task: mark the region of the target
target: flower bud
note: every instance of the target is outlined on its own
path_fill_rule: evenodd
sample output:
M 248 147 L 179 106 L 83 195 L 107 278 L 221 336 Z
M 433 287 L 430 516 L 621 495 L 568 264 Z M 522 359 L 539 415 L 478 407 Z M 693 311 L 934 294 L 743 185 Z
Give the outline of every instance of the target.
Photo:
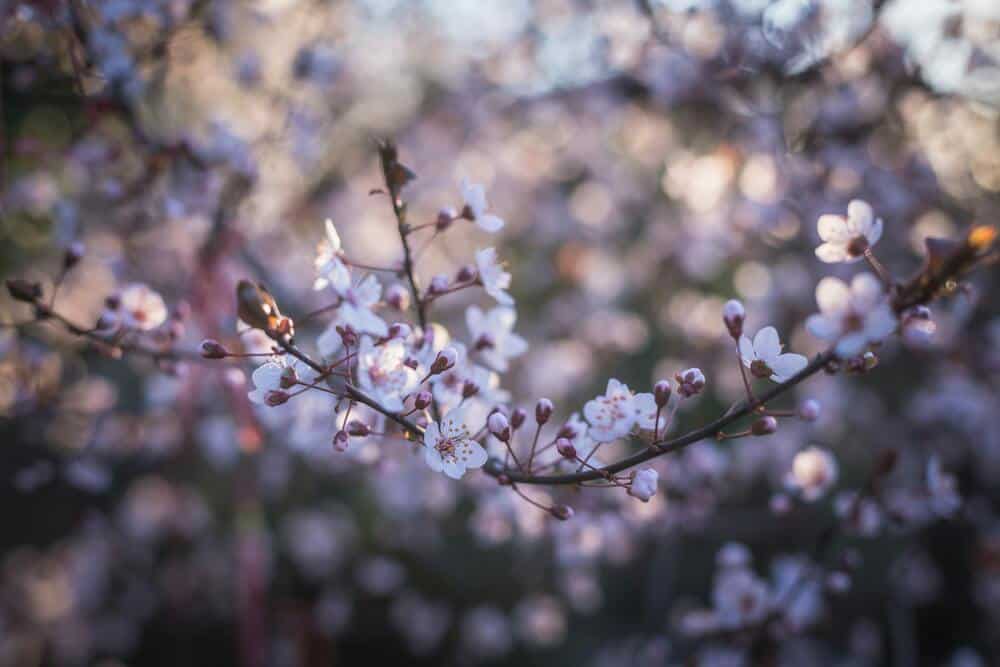
M 723 306 L 723 316 L 724 322 L 732 338 L 738 340 L 743 332 L 743 326 L 745 319 L 745 310 L 743 304 L 737 300 L 730 300 Z
M 36 282 L 32 282 L 21 279 L 7 279 L 6 286 L 11 296 L 16 300 L 24 302 L 33 303 L 42 297 L 42 288 L 40 284 Z
M 688 398 L 698 394 L 702 391 L 705 385 L 706 381 L 702 371 L 698 368 L 690 368 L 675 375 L 675 379 L 678 384 L 678 394 L 685 398 Z
M 660 380 L 653 387 L 654 400 L 658 408 L 663 408 L 668 404 L 672 390 L 669 381 L 665 380 Z
M 333 438 L 332 444 L 335 450 L 339 452 L 343 452 L 347 450 L 349 443 L 349 434 L 344 430 L 342 429 L 337 431 Z
M 574 460 L 577 458 L 577 450 L 571 441 L 565 438 L 558 438 L 556 441 L 556 449 L 560 455 L 567 459 Z
M 539 425 L 543 425 L 549 421 L 554 409 L 552 402 L 546 398 L 542 398 L 537 402 L 535 410 L 536 421 Z
M 420 410 L 426 409 L 432 403 L 432 394 L 428 391 L 424 390 L 417 393 L 414 399 L 414 405 L 415 409 Z
M 807 399 L 801 403 L 798 409 L 798 417 L 804 421 L 811 422 L 817 421 L 821 413 L 821 406 L 819 402 L 813 399 Z
M 462 395 L 463 399 L 469 398 L 479 393 L 479 387 L 474 381 L 466 379 L 463 383 L 462 391 Z
M 455 209 L 451 207 L 443 207 L 438 213 L 435 223 L 436 229 L 439 231 L 443 231 L 448 228 L 457 217 L 458 215 Z
M 267 393 L 265 397 L 265 403 L 269 406 L 273 407 L 281 405 L 287 402 L 290 398 L 289 394 L 284 391 L 276 390 L 272 390 Z
M 430 369 L 430 374 L 434 375 L 442 373 L 454 367 L 457 360 L 457 352 L 453 347 L 449 346 L 439 351 Z
M 763 436 L 775 433 L 778 429 L 778 424 L 776 419 L 771 416 L 763 416 L 751 424 L 751 433 L 755 436 Z
M 386 303 L 396 310 L 401 312 L 407 310 L 410 305 L 410 292 L 402 285 L 397 283 L 390 286 L 386 289 L 385 296 Z
M 433 277 L 428 288 L 429 294 L 440 294 L 446 292 L 450 285 L 449 277 L 443 274 L 438 274 Z
M 517 430 L 523 425 L 526 420 L 526 411 L 521 408 L 516 408 L 511 412 L 510 423 L 513 430 Z
M 511 435 L 511 430 L 509 422 L 506 416 L 500 412 L 494 412 L 489 417 L 487 421 L 488 428 L 493 435 L 503 442 L 509 442 Z
M 574 515 L 574 512 L 572 508 L 566 505 L 554 505 L 549 511 L 551 515 L 557 519 L 564 521 L 571 519 Z
M 455 277 L 456 282 L 461 283 L 469 282 L 475 279 L 477 274 L 474 266 L 466 265 L 460 268 Z
M 388 339 L 406 339 L 411 335 L 412 329 L 409 324 L 397 322 L 392 324 L 388 328 Z
M 208 359 L 219 359 L 226 358 L 229 354 L 227 349 L 220 343 L 213 339 L 207 339 L 201 342 L 200 350 L 202 357 Z
M 557 434 L 557 438 L 564 438 L 572 440 L 578 435 L 577 429 L 572 425 L 568 423 L 564 423 L 560 428 Z
M 368 425 L 359 420 L 351 420 L 346 427 L 347 434 L 351 436 L 364 437 L 370 434 L 370 429 Z
M 66 250 L 63 257 L 63 270 L 68 271 L 77 265 L 84 255 L 85 253 L 85 245 L 81 242 L 78 241 L 71 244 Z

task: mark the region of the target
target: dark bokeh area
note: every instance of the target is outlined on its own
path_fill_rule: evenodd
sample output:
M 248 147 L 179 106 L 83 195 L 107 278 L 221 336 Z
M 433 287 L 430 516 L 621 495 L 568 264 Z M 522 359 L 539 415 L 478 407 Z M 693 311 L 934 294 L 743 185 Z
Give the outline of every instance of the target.
M 1000 8 L 989 0 L 258 0 L 0 0 L 0 277 L 0 466 L 0 665 L 699 665 L 942 665 L 995 665 L 1000 654 L 1000 325 L 995 236 L 1000 210 Z M 746 412 L 693 444 L 578 484 L 536 484 L 500 475 L 579 474 L 642 452 L 724 417 L 777 386 L 763 413 Z M 429 427 L 461 412 L 481 460 L 452 476 Z M 879 299 L 851 298 L 860 323 L 834 308 L 866 273 Z M 488 416 L 527 411 L 507 448 Z M 262 292 L 235 292 L 244 278 L 264 284 L 287 321 L 261 306 Z M 615 399 L 633 407 L 605 424 L 614 379 L 628 386 Z M 754 334 L 771 325 L 781 337 L 773 355 Z M 555 406 L 532 446 L 540 398 Z M 745 347 L 729 335 L 736 299 Z M 777 353 L 804 355 L 782 377 Z M 433 371 L 439 355 L 455 354 L 454 367 Z M 865 340 L 849 350 L 844 338 L 860 329 Z M 779 385 L 816 358 L 803 380 Z M 208 359 L 206 338 L 228 351 Z M 843 319 L 844 334 L 818 335 Z

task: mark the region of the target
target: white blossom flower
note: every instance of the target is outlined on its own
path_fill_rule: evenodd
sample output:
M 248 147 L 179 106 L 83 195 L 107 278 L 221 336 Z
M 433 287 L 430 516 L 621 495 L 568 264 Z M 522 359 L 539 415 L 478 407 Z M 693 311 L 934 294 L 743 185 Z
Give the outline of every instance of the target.
M 809 447 L 796 454 L 793 460 L 791 470 L 786 478 L 786 485 L 793 489 L 798 490 L 806 501 L 812 502 L 820 498 L 836 483 L 838 476 L 838 465 L 834 457 L 829 451 L 816 447 Z
M 722 627 L 730 629 L 742 628 L 762 621 L 771 610 L 771 594 L 766 582 L 747 568 L 728 568 L 720 571 L 715 580 L 713 588 L 713 602 L 716 619 Z
M 362 389 L 371 396 L 383 407 L 396 413 L 402 410 L 404 398 L 416 385 L 418 379 L 416 371 L 405 364 L 406 348 L 401 339 L 393 339 L 377 347 L 370 336 L 362 336 L 359 344 L 358 365 L 358 378 Z
M 463 215 L 476 222 L 479 227 L 488 232 L 493 233 L 497 232 L 504 227 L 504 221 L 498 216 L 486 213 L 488 206 L 484 185 L 471 183 L 468 179 L 463 178 L 461 184 L 461 192 L 464 202 Z
M 307 384 L 314 381 L 318 375 L 313 369 L 296 359 L 288 361 L 283 358 L 278 360 L 266 362 L 254 370 L 251 377 L 255 389 L 247 393 L 248 397 L 253 403 L 272 406 L 278 404 L 274 401 L 273 393 L 285 392 L 293 386 L 297 380 Z
M 438 472 L 442 472 L 454 479 L 462 478 L 467 469 L 483 467 L 489 457 L 484 448 L 471 437 L 472 431 L 466 421 L 464 408 L 456 408 L 447 413 L 439 423 L 431 423 L 424 432 L 425 461 L 430 468 Z
M 369 275 L 357 285 L 347 289 L 342 296 L 343 300 L 337 310 L 337 315 L 321 337 L 325 341 L 320 347 L 323 354 L 328 350 L 335 351 L 339 346 L 339 335 L 336 331 L 337 326 L 348 326 L 358 333 L 367 333 L 380 338 L 388 336 L 388 324 L 373 312 L 372 308 L 379 302 L 381 294 L 381 285 L 374 276 Z
M 628 495 L 632 496 L 644 502 L 648 502 L 656 493 L 658 484 L 658 473 L 653 468 L 646 468 L 632 472 L 631 483 L 627 491 Z
M 819 339 L 836 344 L 835 352 L 842 357 L 851 357 L 862 353 L 867 345 L 881 340 L 890 334 L 897 326 L 896 318 L 878 279 L 870 273 L 863 273 L 854 277 L 850 286 L 835 277 L 824 277 L 816 287 L 816 298 L 820 313 L 810 316 L 806 322 L 807 329 Z
M 875 245 L 882 235 L 883 223 L 881 219 L 875 217 L 870 204 L 860 200 L 854 200 L 849 203 L 846 217 L 830 214 L 822 215 L 818 220 L 817 227 L 820 238 L 825 242 L 816 248 L 815 253 L 820 260 L 827 263 L 855 262 L 861 259 L 867 249 Z
M 773 381 L 781 383 L 787 380 L 803 369 L 808 363 L 806 356 L 790 353 L 783 353 L 778 333 L 772 325 L 759 330 L 751 342 L 750 338 L 745 335 L 740 336 L 739 349 L 743 363 L 751 372 L 754 376 L 759 378 L 770 377 Z
M 344 295 L 351 286 L 351 281 L 349 269 L 341 259 L 341 241 L 338 233 L 332 221 L 328 218 L 325 222 L 326 238 L 320 242 L 315 263 L 317 277 L 314 282 L 314 290 L 320 290 L 329 286 L 340 295 Z
M 497 258 L 497 253 L 494 248 L 490 247 L 476 252 L 475 261 L 479 277 L 486 292 L 500 304 L 506 306 L 514 305 L 514 300 L 506 291 L 511 285 L 511 274 L 504 270 Z
M 512 331 L 516 318 L 516 310 L 505 306 L 498 306 L 485 313 L 477 306 L 470 306 L 466 311 L 466 322 L 473 340 L 473 344 L 481 359 L 494 370 L 502 373 L 508 370 L 509 360 L 519 356 L 527 350 L 528 344 L 523 338 Z
M 609 379 L 605 394 L 587 402 L 584 407 L 583 413 L 590 425 L 587 435 L 599 442 L 608 442 L 627 435 L 636 427 L 645 430 L 653 430 L 656 421 L 657 407 L 652 393 L 632 394 L 628 387 L 615 379 Z M 660 415 L 661 427 L 665 421 L 665 415 Z
M 145 331 L 153 329 L 163 324 L 167 317 L 167 308 L 161 296 L 147 285 L 139 283 L 132 283 L 122 289 L 119 293 L 119 308 L 121 315 L 121 321 L 124 326 Z

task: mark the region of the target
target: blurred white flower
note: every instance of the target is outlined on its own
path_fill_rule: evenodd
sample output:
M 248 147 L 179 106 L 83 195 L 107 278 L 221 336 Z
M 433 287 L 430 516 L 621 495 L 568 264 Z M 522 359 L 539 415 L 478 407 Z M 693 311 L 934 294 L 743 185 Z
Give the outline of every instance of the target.
M 509 288 L 511 283 L 511 274 L 504 270 L 497 258 L 497 253 L 494 248 L 490 247 L 476 252 L 475 261 L 479 277 L 486 292 L 500 304 L 506 306 L 514 305 L 514 300 L 505 290 Z
M 792 462 L 792 469 L 786 477 L 786 485 L 792 489 L 799 491 L 804 500 L 811 502 L 819 499 L 836 483 L 838 476 L 838 464 L 831 453 L 818 447 L 810 447 L 797 453 Z
M 946 517 L 955 514 L 961 505 L 961 497 L 958 492 L 956 476 L 947 473 L 942 469 L 940 459 L 936 456 L 931 456 L 928 462 L 926 473 L 930 507 L 935 514 Z
M 276 405 L 273 396 L 269 401 L 269 395 L 273 392 L 283 392 L 293 386 L 297 381 L 308 384 L 315 380 L 318 375 L 313 369 L 296 359 L 287 362 L 284 358 L 266 362 L 254 370 L 251 377 L 254 385 L 254 390 L 248 393 L 248 398 L 254 403 L 264 405 Z
M 652 430 L 656 421 L 657 408 L 653 394 L 645 393 L 634 395 L 627 386 L 613 378 L 608 381 L 605 394 L 585 403 L 583 413 L 590 425 L 587 435 L 599 442 L 607 442 L 628 435 L 635 426 L 644 430 Z M 661 427 L 666 418 L 661 415 Z
M 470 306 L 466 311 L 466 322 L 476 350 L 483 361 L 495 370 L 502 373 L 508 370 L 509 360 L 519 356 L 527 350 L 528 344 L 523 338 L 512 331 L 516 318 L 516 312 L 513 308 L 498 306 L 485 313 L 476 306 Z
M 430 468 L 438 472 L 442 472 L 454 479 L 460 479 L 468 469 L 482 467 L 488 459 L 485 449 L 477 442 L 471 438 L 472 430 L 466 422 L 466 416 L 463 408 L 456 408 L 447 413 L 439 423 L 431 423 L 424 432 L 425 461 Z
M 850 286 L 835 277 L 824 277 L 816 287 L 816 299 L 821 313 L 811 315 L 806 322 L 806 328 L 817 338 L 831 343 L 836 342 L 835 352 L 842 357 L 851 357 L 862 353 L 867 345 L 881 340 L 893 332 L 897 325 L 896 318 L 878 279 L 870 273 L 863 273 L 854 277 Z
M 804 368 L 808 362 L 807 358 L 803 355 L 781 352 L 782 348 L 777 331 L 772 325 L 759 330 L 752 341 L 745 335 L 740 336 L 739 349 L 743 363 L 755 377 L 762 378 L 769 377 L 776 382 L 784 382 Z
M 876 244 L 882 235 L 883 223 L 881 219 L 875 217 L 871 206 L 866 201 L 854 200 L 849 203 L 846 217 L 831 214 L 823 215 L 818 219 L 817 227 L 820 238 L 825 242 L 815 249 L 816 256 L 822 261 L 828 263 L 855 262 L 863 258 L 865 251 Z
M 742 568 L 726 568 L 716 575 L 713 591 L 713 602 L 716 619 L 720 626 L 729 629 L 742 628 L 762 621 L 771 610 L 770 593 L 767 583 L 748 569 Z
M 342 248 L 340 237 L 332 221 L 328 218 L 325 222 L 326 238 L 320 242 L 315 263 L 317 277 L 314 282 L 314 290 L 320 290 L 329 286 L 342 297 L 349 289 L 351 282 L 349 270 L 340 257 Z
M 339 315 L 337 323 L 349 326 L 359 333 L 369 333 L 378 337 L 384 337 L 388 335 L 388 327 L 384 320 L 375 314 L 372 309 L 379 301 L 381 296 L 381 285 L 374 276 L 369 275 L 357 285 L 349 288 L 342 295 L 343 301 L 338 309 Z
M 404 398 L 415 386 L 418 379 L 416 371 L 405 364 L 406 350 L 401 339 L 393 339 L 381 345 L 376 346 L 370 336 L 363 336 L 360 341 L 358 359 L 358 377 L 361 388 L 386 409 L 395 412 L 402 411 Z
M 162 324 L 167 318 L 167 308 L 161 296 L 147 285 L 139 283 L 132 283 L 122 289 L 119 293 L 119 307 L 121 315 L 121 324 L 127 327 L 145 331 L 153 329 Z
M 645 468 L 633 472 L 631 481 L 627 493 L 631 496 L 636 498 L 644 502 L 648 502 L 656 493 L 658 484 L 658 473 L 653 468 Z
M 471 183 L 468 179 L 463 178 L 461 184 L 461 192 L 464 202 L 462 215 L 476 222 L 479 227 L 488 232 L 493 233 L 497 232 L 504 227 L 504 221 L 498 216 L 486 213 L 488 206 L 484 185 Z

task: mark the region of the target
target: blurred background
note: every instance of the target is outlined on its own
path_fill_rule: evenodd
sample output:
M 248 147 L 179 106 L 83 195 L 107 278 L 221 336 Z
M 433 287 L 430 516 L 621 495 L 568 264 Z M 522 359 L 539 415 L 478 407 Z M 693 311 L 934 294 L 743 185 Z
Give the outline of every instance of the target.
M 264 282 L 293 317 L 321 306 L 311 267 L 325 218 L 334 220 L 352 257 L 387 266 L 402 256 L 391 208 L 370 190 L 382 186 L 375 140 L 391 137 L 417 178 L 406 190 L 412 222 L 431 222 L 442 206 L 461 206 L 460 177 L 486 184 L 491 208 L 508 223 L 499 237 L 457 226 L 419 255 L 422 281 L 470 261 L 473 248 L 494 243 L 512 274 L 520 332 L 532 345 L 502 380 L 516 406 L 552 398 L 560 423 L 617 377 L 638 392 L 688 366 L 703 368 L 709 387 L 678 413 L 676 433 L 710 421 L 743 395 L 740 373 L 719 312 L 730 297 L 746 303 L 749 332 L 773 323 L 793 351 L 812 356 L 823 347 L 803 329 L 820 276 L 856 274 L 857 266 L 820 264 L 815 219 L 864 198 L 886 225 L 877 256 L 897 277 L 909 277 L 925 260 L 924 238 L 960 236 L 972 223 L 996 223 L 1000 205 L 1000 6 L 991 0 L 411 0 L 0 0 L 0 275 L 40 281 L 49 295 L 67 247 L 83 241 L 87 253 L 60 284 L 55 309 L 77 322 L 94 322 L 118 286 L 143 281 L 162 294 L 172 314 L 179 350 L 237 336 L 233 285 L 245 276 Z M 661 491 L 648 503 L 600 489 L 539 490 L 575 508 L 574 520 L 557 523 L 478 472 L 457 483 L 427 469 L 418 456 L 361 438 L 344 454 L 332 450 L 333 416 L 317 409 L 269 410 L 246 401 L 248 365 L 114 355 L 49 323 L 25 323 L 31 311 L 3 294 L 0 310 L 0 665 L 291 665 L 364 664 L 629 665 L 997 665 L 1000 618 L 1000 322 L 995 270 L 988 267 L 933 308 L 936 332 L 930 341 L 889 341 L 872 373 L 821 375 L 797 387 L 782 408 L 811 397 L 824 406 L 817 423 L 790 422 L 769 438 L 702 443 L 656 462 Z M 704 632 L 698 620 L 720 603 L 719 570 L 739 557 L 775 597 L 792 587 L 795 605 L 768 631 Z M 812 444 L 832 451 L 840 468 L 836 486 L 815 504 L 789 500 L 783 486 L 794 454 Z M 929 502 L 925 469 L 932 455 L 956 478 L 963 505 L 947 512 Z M 881 452 L 892 449 L 899 461 L 859 517 L 844 514 Z M 437 302 L 432 319 L 464 334 L 465 292 Z M 324 323 L 300 321 L 298 337 L 311 345 Z M 817 576 L 795 584 L 806 563 Z

